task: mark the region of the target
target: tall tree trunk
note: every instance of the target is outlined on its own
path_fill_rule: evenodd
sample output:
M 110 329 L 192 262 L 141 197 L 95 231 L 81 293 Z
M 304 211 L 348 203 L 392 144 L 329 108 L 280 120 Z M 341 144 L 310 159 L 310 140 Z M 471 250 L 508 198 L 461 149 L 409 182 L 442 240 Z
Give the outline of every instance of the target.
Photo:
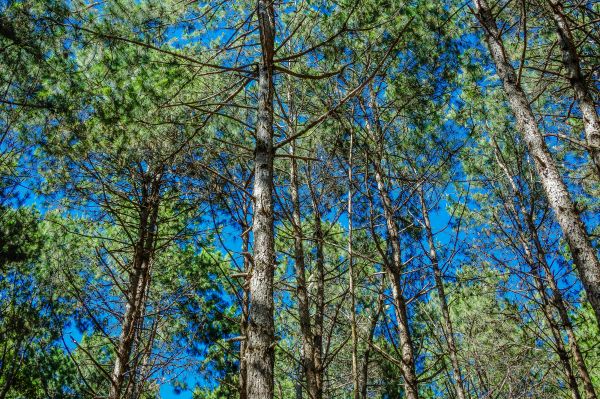
M 525 259 L 531 270 L 531 274 L 534 281 L 534 287 L 540 296 L 542 312 L 549 326 L 555 342 L 555 350 L 561 364 L 566 377 L 566 381 L 573 399 L 581 399 L 576 379 L 572 369 L 570 359 L 564 345 L 563 336 L 561 331 L 555 319 L 552 309 L 551 302 L 548 297 L 539 269 L 540 263 L 540 253 L 536 262 L 529 243 L 525 238 L 521 229 L 518 234 L 524 253 Z
M 145 305 L 144 299 L 149 280 L 150 266 L 153 256 L 154 242 L 156 235 L 161 179 L 161 175 L 157 174 L 150 182 L 142 185 L 142 203 L 140 209 L 140 217 L 138 239 L 135 248 L 133 263 L 133 269 L 129 279 L 127 299 L 115 356 L 115 361 L 111 377 L 111 383 L 108 399 L 121 399 L 124 381 L 128 371 L 133 345 L 137 334 L 141 316 Z
M 596 399 L 597 397 L 588 369 L 576 338 L 571 320 L 568 314 L 562 293 L 559 289 L 551 269 L 545 258 L 545 252 L 536 233 L 533 237 L 537 252 L 543 269 L 552 292 L 552 303 L 557 310 L 560 318 L 561 323 L 567 335 L 572 355 L 579 375 L 583 382 L 584 390 L 587 399 Z M 533 223 L 529 222 L 530 230 L 534 227 Z
M 581 399 L 576 379 L 572 369 L 570 359 L 564 345 L 563 336 L 553 314 L 551 303 L 543 283 L 539 268 L 540 263 L 539 253 L 537 261 L 534 257 L 529 244 L 523 235 L 522 231 L 519 231 L 519 240 L 523 248 L 525 260 L 530 267 L 534 282 L 534 287 L 540 296 L 542 312 L 549 326 L 555 342 L 555 350 L 566 376 L 566 380 L 572 399 Z
M 551 305 L 540 275 L 538 265 L 534 263 L 531 265 L 532 273 L 538 293 L 539 293 L 542 301 L 542 310 L 548 323 L 554 339 L 556 348 L 556 352 L 563 367 L 566 377 L 567 383 L 573 399 L 581 399 L 576 379 L 572 369 L 570 359 L 567 351 L 564 346 L 563 337 L 555 319 L 553 314 Z M 532 263 L 535 260 L 531 259 Z
M 353 133 L 351 129 L 350 134 L 350 142 L 348 158 L 348 197 L 347 201 L 348 227 L 348 263 L 350 303 L 351 321 L 352 369 L 353 393 L 353 399 L 359 399 L 360 391 L 360 383 L 358 369 L 358 347 L 355 292 L 353 248 L 353 210 L 352 206 L 353 192 L 352 188 L 353 180 L 352 174 L 353 162 Z
M 436 288 L 440 301 L 444 326 L 443 331 L 446 338 L 450 358 L 453 370 L 455 382 L 454 383 L 456 394 L 458 399 L 466 399 L 463 378 L 459 364 L 456 346 L 454 338 L 454 332 L 447 301 L 445 294 L 444 284 L 442 274 L 440 268 L 433 234 L 429 216 L 429 212 L 425 198 L 425 194 L 422 185 L 418 190 L 422 211 L 423 220 L 429 248 L 429 257 L 432 266 Z
M 275 258 L 274 241 L 273 187 L 273 161 L 274 157 L 273 138 L 273 97 L 274 93 L 273 78 L 273 65 L 275 26 L 275 15 L 273 0 L 257 0 L 257 14 L 259 26 L 262 59 L 258 67 L 258 102 L 253 192 L 254 200 L 253 232 L 254 240 L 254 265 L 250 282 L 250 303 L 247 342 L 247 399 L 271 399 L 274 394 L 274 317 L 273 283 Z
M 307 185 L 310 191 L 312 206 L 313 210 L 314 224 L 313 240 L 316 247 L 316 256 L 315 261 L 316 275 L 316 295 L 315 300 L 314 333 L 314 342 L 313 346 L 317 389 L 317 398 L 322 399 L 324 390 L 324 375 L 325 371 L 323 361 L 323 345 L 324 323 L 325 301 L 325 269 L 324 246 L 324 233 L 322 227 L 322 217 L 319 206 L 319 201 L 311 180 L 311 168 L 309 162 L 308 167 Z
M 137 332 L 135 335 L 130 363 L 129 378 L 125 390 L 124 397 L 130 399 L 137 399 L 143 394 L 143 387 L 145 380 L 144 376 L 150 367 L 149 364 L 154 339 L 155 327 L 153 326 L 147 331 L 149 332 L 144 338 L 144 324 L 146 317 L 146 310 L 145 306 L 148 297 L 151 284 L 151 271 L 149 271 L 145 291 L 139 301 L 140 305 L 140 314 L 135 328 Z
M 382 164 L 384 151 L 383 146 L 383 136 L 377 115 L 375 95 L 371 91 L 370 105 L 375 118 L 375 124 L 371 123 L 367 117 L 366 122 L 366 127 L 372 141 L 377 147 L 375 152 L 376 158 L 372 160 L 377 188 L 383 207 L 388 235 L 388 243 L 391 248 L 391 259 L 385 259 L 384 264 L 390 282 L 395 309 L 402 360 L 401 370 L 405 381 L 405 390 L 407 399 L 418 399 L 418 381 L 416 373 L 414 350 L 409 325 L 406 302 L 402 292 L 401 274 L 403 266 L 401 256 L 400 238 L 399 229 L 395 219 L 392 202 L 384 178 Z M 366 116 L 368 114 L 362 100 L 360 104 Z
M 374 316 L 371 321 L 368 332 L 366 348 L 363 353 L 363 359 L 361 367 L 361 399 L 368 399 L 368 374 L 370 358 L 373 342 L 376 327 L 380 316 L 383 311 L 383 306 L 385 298 L 384 291 L 385 279 L 382 275 L 377 305 L 377 309 Z
M 406 301 L 402 293 L 401 274 L 402 266 L 399 229 L 394 218 L 392 203 L 384 183 L 380 162 L 375 165 L 375 175 L 379 194 L 383 204 L 384 216 L 386 220 L 388 234 L 388 238 L 392 251 L 392 262 L 386 261 L 387 274 L 391 284 L 393 301 L 395 305 L 397 324 L 401 349 L 402 363 L 401 369 L 405 382 L 406 399 L 418 399 L 418 382 L 416 373 L 412 339 L 409 328 L 409 324 L 407 312 Z
M 141 254 L 136 256 L 134 269 L 130 277 L 129 290 L 127 293 L 127 301 L 123 318 L 121 325 L 121 332 L 118 339 L 118 344 L 115 355 L 115 361 L 111 377 L 111 385 L 109 393 L 109 399 L 121 399 L 121 394 L 125 378 L 129 365 L 134 340 L 136 333 L 136 326 L 140 313 L 138 298 L 145 285 L 145 272 L 148 268 L 148 259 Z
M 519 129 L 533 159 L 549 202 L 561 227 L 564 236 L 567 242 L 587 293 L 588 298 L 595 312 L 598 324 L 600 325 L 600 263 L 581 220 L 559 171 L 540 131 L 533 113 L 526 96 L 517 79 L 516 73 L 507 56 L 499 30 L 492 13 L 485 0 L 474 0 L 478 18 L 481 23 L 489 50 L 496 67 L 497 73 L 501 80 Z
M 554 320 L 553 313 L 549 308 L 552 304 L 558 311 L 561 323 L 567 335 L 578 372 L 584 383 L 584 388 L 587 399 L 596 399 L 595 391 L 582 354 L 578 345 L 564 301 L 562 294 L 557 284 L 551 269 L 546 260 L 546 252 L 541 243 L 538 234 L 538 230 L 534 221 L 532 212 L 528 212 L 525 208 L 525 199 L 518 187 L 503 158 L 496 140 L 492 139 L 494 147 L 495 158 L 498 164 L 510 186 L 512 196 L 518 199 L 520 213 L 526 222 L 528 232 L 537 254 L 537 263 L 534 259 L 532 250 L 519 225 L 519 240 L 523 248 L 526 260 L 532 269 L 532 273 L 536 279 L 536 288 L 542 298 L 544 307 L 544 313 L 552 329 L 553 334 L 556 340 L 560 338 L 562 347 L 562 334 L 559 327 Z M 542 278 L 539 273 L 538 264 L 542 267 L 552 292 L 552 300 L 548 299 L 544 286 Z M 577 384 L 571 381 L 570 363 L 566 355 L 558 353 L 561 360 L 566 357 L 567 361 L 564 365 L 570 386 L 577 390 Z M 505 203 L 515 220 L 519 220 L 518 212 L 512 201 L 508 199 Z M 573 396 L 579 395 L 578 391 Z
M 245 222 L 241 224 L 242 232 L 243 269 L 246 276 L 242 289 L 242 297 L 240 321 L 240 328 L 241 336 L 245 338 L 240 343 L 240 356 L 239 383 L 239 395 L 240 399 L 247 399 L 247 360 L 246 356 L 249 303 L 249 291 L 248 287 L 249 279 L 249 274 L 251 273 L 249 253 L 249 227 Z M 246 216 L 247 206 L 244 206 L 244 219 Z
M 303 236 L 299 196 L 299 186 L 297 168 L 297 162 L 295 157 L 295 142 L 292 142 L 292 154 L 290 175 L 290 191 L 292 206 L 292 221 L 294 236 L 294 260 L 296 279 L 296 292 L 298 303 L 299 319 L 302 344 L 302 362 L 303 371 L 305 376 L 310 399 L 317 399 L 318 393 L 318 388 L 316 379 L 315 356 L 313 347 L 314 339 L 312 332 L 310 314 L 310 307 L 306 284 L 305 265 L 303 242 Z
M 562 53 L 563 64 L 567 72 L 568 79 L 580 108 L 582 114 L 585 133 L 588 149 L 595 172 L 598 178 L 600 178 L 600 120 L 580 67 L 580 61 L 573 36 L 567 20 L 564 14 L 562 5 L 560 1 L 547 0 L 547 2 L 555 24 Z

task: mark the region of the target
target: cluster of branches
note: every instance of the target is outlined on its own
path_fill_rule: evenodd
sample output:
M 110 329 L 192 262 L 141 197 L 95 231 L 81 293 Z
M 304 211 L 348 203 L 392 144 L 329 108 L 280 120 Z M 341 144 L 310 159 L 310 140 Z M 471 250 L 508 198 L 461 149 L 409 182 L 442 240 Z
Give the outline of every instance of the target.
M 0 5 L 0 129 L 0 398 L 154 398 L 170 390 L 200 398 L 434 398 L 596 397 L 600 386 L 600 263 L 598 255 L 598 199 L 600 195 L 600 120 L 598 112 L 598 54 L 600 10 L 594 2 L 541 0 L 410 2 L 375 0 L 275 2 L 271 0 L 186 2 L 172 1 L 27 1 Z

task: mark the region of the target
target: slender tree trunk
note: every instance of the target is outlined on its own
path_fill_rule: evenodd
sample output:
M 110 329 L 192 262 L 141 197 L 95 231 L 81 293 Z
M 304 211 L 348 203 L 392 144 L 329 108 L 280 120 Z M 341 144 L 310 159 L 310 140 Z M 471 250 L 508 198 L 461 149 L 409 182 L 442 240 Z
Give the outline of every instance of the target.
M 298 377 L 296 381 L 294 381 L 295 395 L 295 399 L 303 399 L 303 388 L 301 380 L 301 376 L 303 372 L 302 367 L 298 367 L 297 377 L 298 375 Z M 281 394 L 280 392 L 280 397 L 282 397 Z
M 491 397 L 492 390 L 490 389 L 490 385 L 487 376 L 485 372 L 485 368 L 480 364 L 477 364 L 475 367 L 481 393 L 480 393 L 479 397 Z
M 570 359 L 564 345 L 562 334 L 553 314 L 552 307 L 542 280 L 539 269 L 539 262 L 536 262 L 530 248 L 529 243 L 526 242 L 521 232 L 519 232 L 520 240 L 522 244 L 526 260 L 530 267 L 534 282 L 535 290 L 540 294 L 542 311 L 547 322 L 555 342 L 555 351 L 558 356 L 566 376 L 566 381 L 573 399 L 581 399 L 576 379 L 572 369 Z
M 15 376 L 19 368 L 23 362 L 22 356 L 20 360 L 14 359 L 10 362 L 10 371 L 6 369 L 6 373 L 3 373 L 4 384 L 0 392 L 0 399 L 5 399 L 11 389 L 13 385 Z M 21 350 L 24 337 L 20 336 L 17 340 L 14 346 L 16 354 L 18 353 L 20 348 Z M 1 368 L 4 369 L 5 362 L 3 357 L 2 361 Z M 7 350 L 5 346 L 3 351 Z M 7 346 L 8 342 L 5 343 Z M 3 355 L 6 353 L 4 352 Z
M 156 337 L 157 331 L 158 326 L 154 323 L 144 351 L 143 356 L 141 363 L 140 370 L 140 374 L 141 378 L 135 388 L 133 399 L 141 399 L 143 392 L 143 383 L 147 380 L 148 376 L 152 373 L 152 365 L 150 361 L 151 357 L 153 344 Z
M 570 359 L 567 351 L 564 346 L 563 337 L 554 317 L 549 299 L 542 282 L 537 265 L 533 265 L 531 270 L 536 281 L 537 290 L 540 294 L 542 301 L 542 310 L 548 323 L 554 339 L 556 348 L 556 352 L 563 367 L 566 377 L 567 383 L 573 399 L 581 399 L 576 379 L 572 369 Z
M 566 376 L 566 381 L 573 399 L 581 399 L 576 379 L 573 371 L 568 353 L 565 348 L 562 334 L 553 314 L 552 307 L 542 280 L 539 269 L 539 253 L 538 256 L 538 263 L 534 257 L 529 244 L 525 239 L 521 231 L 519 231 L 519 238 L 524 251 L 526 262 L 529 264 L 533 278 L 535 288 L 541 299 L 542 312 L 549 326 L 555 342 L 555 351 L 558 356 Z
M 359 399 L 360 391 L 360 383 L 358 369 L 358 349 L 357 326 L 356 313 L 354 272 L 353 245 L 353 214 L 352 201 L 353 197 L 352 182 L 353 154 L 353 133 L 351 129 L 350 134 L 350 143 L 348 159 L 348 197 L 347 201 L 348 227 L 348 259 L 349 287 L 351 303 L 350 302 L 351 322 L 352 367 L 353 395 L 353 399 Z
M 375 315 L 372 319 L 369 327 L 367 339 L 367 344 L 363 354 L 363 360 L 361 370 L 361 399 L 368 399 L 368 374 L 371 349 L 373 342 L 375 330 L 380 316 L 383 311 L 383 306 L 385 298 L 384 291 L 385 278 L 382 275 L 381 283 Z
M 161 176 L 157 174 L 150 184 L 149 188 L 147 183 L 142 185 L 142 202 L 140 212 L 139 237 L 135 249 L 133 264 L 133 270 L 130 276 L 129 285 L 129 292 L 127 292 L 127 301 L 121 325 L 121 331 L 118 341 L 113 369 L 111 376 L 111 383 L 108 399 L 121 399 L 124 381 L 128 371 L 134 341 L 135 341 L 140 320 L 145 304 L 145 294 L 149 280 L 150 264 L 153 257 L 153 250 L 156 233 L 159 204 L 159 196 Z
M 466 397 L 462 375 L 458 360 L 457 350 L 454 338 L 454 332 L 444 288 L 442 274 L 440 268 L 433 234 L 430 221 L 429 214 L 425 198 L 425 194 L 422 185 L 418 189 L 422 211 L 423 220 L 429 248 L 429 257 L 433 269 L 436 288 L 440 301 L 444 326 L 443 331 L 446 337 L 449 354 L 453 370 L 455 381 L 454 385 L 456 393 L 458 399 L 465 399 Z
M 600 178 L 600 119 L 582 73 L 578 53 L 572 33 L 566 18 L 564 14 L 562 5 L 560 1 L 546 0 L 549 6 L 555 24 L 562 53 L 563 64 L 567 72 L 568 79 L 580 108 L 582 114 L 585 133 L 588 149 L 595 172 L 598 178 Z
M 130 399 L 138 399 L 143 393 L 144 376 L 147 370 L 152 348 L 154 338 L 155 328 L 151 328 L 150 332 L 147 337 L 143 337 L 144 325 L 146 317 L 146 310 L 145 306 L 148 297 L 151 284 L 151 271 L 149 271 L 145 290 L 139 301 L 140 305 L 140 314 L 135 328 L 137 332 L 135 335 L 130 363 L 129 379 L 125 391 L 124 397 Z
M 0 389 L 0 399 L 5 399 L 12 386 L 12 378 L 13 376 L 11 374 L 9 381 L 6 382 L 3 387 L 1 391 Z
M 519 234 L 519 239 L 523 248 L 526 260 L 532 268 L 532 273 L 536 279 L 536 288 L 542 298 L 546 317 L 553 331 L 555 339 L 560 339 L 561 346 L 557 350 L 562 350 L 562 335 L 559 327 L 554 320 L 553 313 L 548 306 L 553 305 L 558 311 L 560 319 L 568 338 L 572 354 L 580 376 L 584 382 L 584 388 L 587 399 L 596 399 L 595 391 L 583 357 L 577 342 L 563 298 L 550 267 L 546 260 L 546 252 L 541 244 L 536 226 L 533 219 L 533 214 L 524 208 L 525 198 L 519 189 L 502 156 L 497 142 L 493 139 L 495 158 L 510 185 L 512 196 L 518 199 L 519 209 L 527 225 L 528 232 L 537 254 L 537 263 L 534 259 L 530 246 L 520 229 Z M 570 363 L 567 356 L 559 353 L 559 358 L 568 360 L 563 365 L 566 371 L 570 387 L 574 387 L 577 392 L 573 396 L 579 395 L 576 382 L 571 381 L 572 374 Z M 552 292 L 552 300 L 548 299 L 544 286 L 542 277 L 540 276 L 537 264 L 539 264 L 543 269 Z M 507 207 L 513 215 L 515 220 L 519 220 L 518 211 L 511 201 L 505 201 Z
M 481 23 L 491 56 L 495 63 L 497 72 L 502 82 L 519 129 L 533 159 L 549 202 L 561 227 L 564 236 L 567 242 L 587 293 L 588 298 L 595 312 L 598 324 L 600 325 L 600 263 L 581 220 L 559 171 L 540 131 L 533 113 L 526 96 L 517 79 L 515 71 L 507 57 L 498 27 L 486 0 L 474 0 L 478 18 Z
M 138 297 L 140 296 L 145 284 L 144 274 L 148 266 L 148 261 L 146 257 L 141 254 L 136 256 L 139 260 L 134 261 L 136 265 L 130 279 L 130 289 L 126 296 L 128 296 L 122 323 L 117 349 L 115 355 L 115 362 L 113 368 L 111 385 L 109 393 L 109 399 L 121 399 L 121 394 L 125 378 L 129 363 L 136 331 L 135 327 L 140 313 Z
M 247 399 L 272 399 L 274 394 L 274 348 L 275 344 L 274 329 L 274 313 L 273 286 L 275 255 L 274 244 L 273 187 L 273 161 L 274 157 L 273 138 L 273 97 L 274 93 L 273 78 L 273 65 L 275 26 L 275 14 L 272 0 L 257 0 L 257 15 L 259 26 L 262 58 L 258 68 L 258 104 L 255 155 L 254 186 L 253 192 L 254 200 L 253 230 L 254 242 L 253 250 L 254 266 L 250 282 L 250 297 L 249 320 L 247 340 Z
M 246 273 L 246 278 L 242 290 L 242 295 L 240 329 L 241 334 L 244 338 L 240 343 L 240 356 L 239 383 L 239 395 L 240 399 L 247 399 L 247 360 L 246 356 L 249 304 L 249 290 L 248 288 L 250 268 L 249 251 L 249 241 L 250 239 L 248 230 L 249 226 L 243 222 L 241 226 L 243 230 L 242 237 L 243 267 L 244 273 Z M 246 211 L 248 207 L 244 206 L 244 211 Z M 244 217 L 246 217 L 246 212 L 244 212 Z
M 395 219 L 391 198 L 388 193 L 382 169 L 383 151 L 383 137 L 377 116 L 375 96 L 371 91 L 370 105 L 375 117 L 374 125 L 366 118 L 366 126 L 371 139 L 376 145 L 376 158 L 372 162 L 374 169 L 377 188 L 383 207 L 388 235 L 388 243 L 391 248 L 391 260 L 386 259 L 384 263 L 391 286 L 396 316 L 402 360 L 401 370 L 405 381 L 405 390 L 407 399 L 418 399 L 418 381 L 416 373 L 414 350 L 409 325 L 406 302 L 402 292 L 401 273 L 403 266 L 401 256 L 400 238 L 399 229 Z M 361 106 L 367 116 L 367 112 L 362 101 Z
M 597 397 L 589 372 L 575 335 L 572 323 L 568 314 L 564 299 L 551 270 L 545 259 L 545 254 L 536 233 L 534 237 L 534 243 L 537 249 L 538 254 L 553 296 L 552 302 L 558 312 L 561 323 L 567 335 L 572 355 L 576 365 L 579 376 L 583 381 L 584 391 L 587 399 L 596 399 Z
M 587 399 L 596 399 L 597 396 L 583 356 L 579 347 L 572 323 L 568 314 L 562 293 L 558 286 L 551 269 L 546 260 L 546 253 L 540 241 L 535 224 L 531 217 L 531 214 L 527 213 L 526 217 L 530 234 L 537 252 L 539 261 L 543 269 L 551 291 L 552 291 L 552 303 L 558 312 L 562 326 L 566 332 L 573 358 L 577 367 L 580 378 L 583 380 L 584 390 Z
M 311 325 L 309 299 L 306 284 L 305 266 L 303 242 L 303 236 L 299 196 L 299 186 L 297 168 L 297 162 L 295 158 L 295 142 L 292 142 L 292 148 L 290 192 L 293 210 L 292 213 L 292 220 L 294 235 L 294 260 L 296 279 L 296 293 L 298 301 L 299 319 L 302 344 L 302 365 L 308 389 L 309 399 L 317 399 L 318 393 L 318 388 L 316 379 L 315 358 L 314 350 L 313 346 L 314 342 Z
M 395 220 L 391 201 L 384 183 L 380 164 L 375 164 L 375 175 L 379 194 L 383 204 L 384 214 L 386 221 L 388 233 L 388 238 L 392 251 L 392 258 L 391 262 L 386 262 L 387 272 L 391 285 L 393 298 L 395 306 L 397 323 L 401 348 L 402 364 L 401 370 L 405 381 L 405 388 L 407 399 L 418 399 L 418 382 L 416 373 L 412 339 L 410 334 L 406 303 L 405 299 L 402 292 L 400 275 L 401 275 L 402 266 L 399 230 Z
M 325 269 L 324 246 L 324 234 L 321 221 L 322 217 L 319 207 L 319 203 L 317 195 L 312 185 L 310 177 L 311 173 L 310 163 L 308 166 L 308 177 L 307 181 L 310 192 L 314 218 L 314 229 L 313 238 L 316 248 L 316 253 L 315 264 L 317 277 L 316 288 L 314 326 L 314 342 L 313 346 L 314 352 L 314 359 L 317 388 L 317 398 L 322 399 L 324 390 L 324 375 L 325 371 L 323 361 L 323 345 L 324 323 L 325 301 Z

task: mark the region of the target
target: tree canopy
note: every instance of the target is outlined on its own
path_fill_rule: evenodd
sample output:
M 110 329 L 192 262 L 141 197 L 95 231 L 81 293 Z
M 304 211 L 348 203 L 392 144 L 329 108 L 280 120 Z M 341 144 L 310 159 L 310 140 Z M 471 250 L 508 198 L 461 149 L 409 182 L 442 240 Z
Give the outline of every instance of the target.
M 486 398 L 598 398 L 600 387 L 600 3 L 582 0 L 445 0 L 441 1 L 337 0 L 252 1 L 106 0 L 7 0 L 0 3 L 0 399 L 163 399 Z

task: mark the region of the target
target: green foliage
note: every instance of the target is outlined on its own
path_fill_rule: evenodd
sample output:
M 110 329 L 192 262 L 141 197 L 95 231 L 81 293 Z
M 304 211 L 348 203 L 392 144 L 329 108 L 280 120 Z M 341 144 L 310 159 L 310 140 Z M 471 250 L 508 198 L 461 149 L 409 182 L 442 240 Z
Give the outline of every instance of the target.
M 253 162 L 257 116 L 257 65 L 263 61 L 255 1 L 116 0 L 107 2 L 18 0 L 0 3 L 0 354 L 0 398 L 21 399 L 106 397 L 125 318 L 141 263 L 146 267 L 149 282 L 143 293 L 125 380 L 128 398 L 155 399 L 166 385 L 199 398 L 238 398 L 242 307 L 249 283 L 238 275 L 252 272 L 252 250 Z M 540 239 L 534 253 L 548 261 L 568 304 L 581 348 L 595 384 L 600 386 L 597 320 L 581 294 L 576 274 L 513 116 L 480 37 L 473 30 L 474 18 L 464 1 L 306 0 L 275 3 L 276 29 L 273 117 L 276 144 L 302 133 L 275 151 L 275 214 L 276 397 L 289 398 L 306 395 L 294 267 L 290 198 L 291 143 L 298 168 L 301 223 L 311 320 L 318 313 L 316 221 L 322 225 L 324 262 L 323 322 L 325 398 L 352 397 L 350 325 L 353 313 L 357 322 L 359 363 L 368 356 L 368 397 L 404 397 L 397 324 L 385 268 L 390 263 L 389 222 L 400 228 L 401 291 L 407 302 L 421 398 L 454 397 L 456 377 L 451 369 L 448 343 L 418 194 L 422 191 L 430 209 L 460 365 L 470 397 L 568 398 L 569 394 L 552 335 L 531 280 L 533 268 L 524 258 L 523 241 Z M 583 139 L 583 121 L 566 79 L 553 23 L 542 3 L 501 1 L 494 5 L 508 56 L 513 62 L 552 152 L 594 240 L 598 237 L 599 187 L 591 172 Z M 594 100 L 598 100 L 598 5 L 565 1 L 565 11 L 573 25 L 582 68 Z M 352 191 L 355 307 L 350 306 L 347 202 Z M 393 220 L 385 219 L 380 191 L 388 193 Z M 22 204 L 29 196 L 42 204 L 39 209 Z M 241 249 L 239 236 L 250 235 L 250 247 Z

